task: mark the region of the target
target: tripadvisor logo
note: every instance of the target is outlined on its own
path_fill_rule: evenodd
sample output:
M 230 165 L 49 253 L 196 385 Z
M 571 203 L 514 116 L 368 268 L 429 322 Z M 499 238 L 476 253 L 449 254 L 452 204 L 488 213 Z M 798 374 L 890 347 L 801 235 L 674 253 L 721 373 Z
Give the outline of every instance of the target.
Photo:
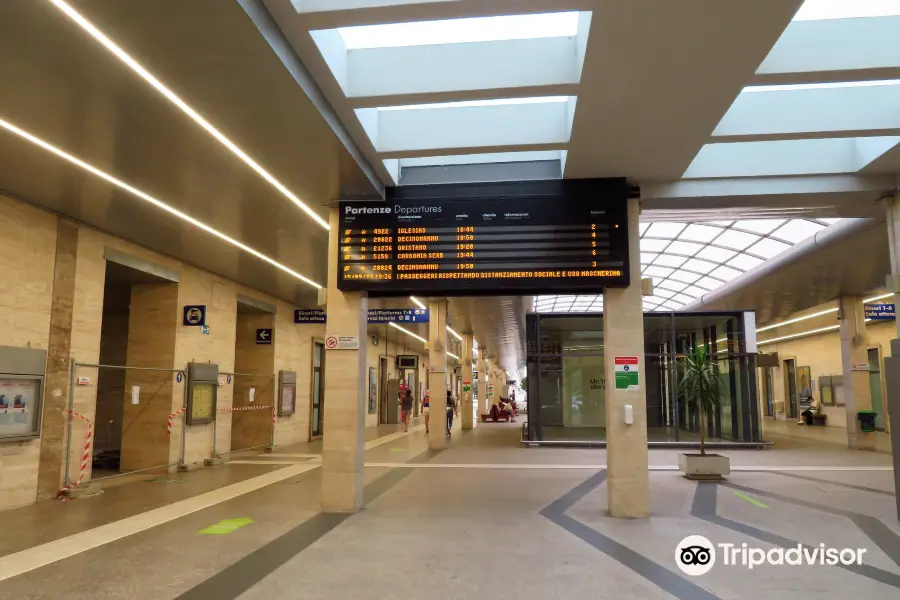
M 861 565 L 867 549 L 859 548 L 831 548 L 821 544 L 814 546 L 799 544 L 790 548 L 778 547 L 767 549 L 750 546 L 746 543 L 739 544 L 727 543 L 713 544 L 708 538 L 698 535 L 690 535 L 682 540 L 675 549 L 675 561 L 680 570 L 689 576 L 698 576 L 706 574 L 718 563 L 724 566 L 745 568 L 749 570 L 762 565 L 782 566 L 819 565 L 823 566 L 852 565 Z

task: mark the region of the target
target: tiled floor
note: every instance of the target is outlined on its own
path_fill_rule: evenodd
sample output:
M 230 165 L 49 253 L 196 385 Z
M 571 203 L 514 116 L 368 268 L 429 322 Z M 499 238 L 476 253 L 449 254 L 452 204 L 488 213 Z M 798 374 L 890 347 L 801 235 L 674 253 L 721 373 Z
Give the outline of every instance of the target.
M 0 598 L 197 598 L 416 598 L 717 599 L 890 598 L 900 593 L 900 532 L 895 507 L 889 456 L 798 444 L 761 451 L 727 451 L 736 469 L 726 484 L 695 484 L 664 468 L 676 462 L 676 451 L 651 451 L 652 518 L 627 522 L 606 516 L 604 450 L 525 448 L 518 445 L 519 427 L 491 423 L 469 433 L 455 432 L 451 448 L 438 454 L 429 453 L 423 430 L 388 438 L 366 450 L 367 507 L 355 516 L 331 516 L 318 513 L 319 471 L 314 446 L 278 450 L 275 454 L 251 456 L 245 463 L 188 474 L 208 485 L 245 485 L 259 475 L 298 472 L 269 485 L 189 513 L 0 582 Z M 688 534 L 703 534 L 713 543 L 756 544 L 766 549 L 798 543 L 866 547 L 865 562 L 859 568 L 820 566 L 717 567 L 699 578 L 682 574 L 675 564 L 675 546 Z M 44 530 L 78 531 L 66 518 L 78 513 L 82 522 L 115 522 L 117 505 L 135 501 L 136 491 L 173 487 L 183 491 L 147 493 L 168 497 L 145 502 L 181 507 L 190 484 L 152 484 L 144 482 L 120 486 L 99 497 L 43 507 L 42 518 L 19 524 L 16 535 L 31 542 L 55 538 Z M 223 519 L 250 518 L 253 522 L 226 535 L 202 535 L 197 532 Z M 0 574 L 14 562 L 16 555 L 0 559 Z M 35 548 L 32 553 L 59 551 L 52 544 Z M 28 541 L 10 545 L 3 528 L 6 547 L 26 547 Z M 0 515 L 0 528 L 12 522 Z

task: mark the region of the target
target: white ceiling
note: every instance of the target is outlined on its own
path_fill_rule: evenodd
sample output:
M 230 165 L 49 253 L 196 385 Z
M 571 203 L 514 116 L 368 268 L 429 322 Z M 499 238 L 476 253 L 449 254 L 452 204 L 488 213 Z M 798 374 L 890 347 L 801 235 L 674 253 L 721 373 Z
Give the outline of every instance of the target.
M 642 260 L 644 276 L 654 278 L 658 296 L 646 300 L 647 309 L 674 310 L 701 294 L 731 280 L 840 217 L 870 217 L 880 213 L 878 200 L 896 190 L 900 150 L 900 0 L 758 0 L 754 1 L 650 0 L 262 0 L 356 142 L 386 185 L 398 184 L 405 169 L 447 166 L 443 172 L 473 164 L 512 162 L 557 163 L 564 178 L 626 177 L 643 191 Z M 594 297 L 537 299 L 537 308 L 599 310 L 601 301 Z M 710 239 L 685 238 L 709 226 Z

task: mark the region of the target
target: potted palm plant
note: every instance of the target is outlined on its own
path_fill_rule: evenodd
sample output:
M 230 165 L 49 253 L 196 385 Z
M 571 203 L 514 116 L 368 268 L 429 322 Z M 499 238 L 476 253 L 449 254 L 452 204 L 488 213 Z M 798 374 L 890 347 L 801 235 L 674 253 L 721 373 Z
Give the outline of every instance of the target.
M 706 453 L 705 424 L 707 411 L 713 411 L 719 402 L 722 384 L 713 359 L 708 353 L 706 347 L 697 347 L 693 354 L 686 354 L 681 361 L 681 379 L 678 385 L 692 411 L 696 406 L 699 419 L 700 453 L 682 453 L 679 458 L 679 468 L 687 478 L 698 480 L 717 480 L 730 473 L 730 462 L 727 456 Z

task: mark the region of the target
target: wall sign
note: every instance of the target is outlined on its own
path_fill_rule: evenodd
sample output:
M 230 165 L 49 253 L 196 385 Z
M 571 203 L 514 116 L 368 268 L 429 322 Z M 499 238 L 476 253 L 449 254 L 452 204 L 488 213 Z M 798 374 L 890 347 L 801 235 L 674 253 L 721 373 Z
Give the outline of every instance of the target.
M 327 350 L 359 350 L 359 336 L 328 336 L 325 341 L 325 346 Z
M 272 328 L 261 328 L 256 330 L 256 345 L 272 345 Z
M 627 357 L 617 357 L 614 358 L 615 372 L 615 388 L 626 390 L 639 390 L 639 358 L 635 356 Z
M 433 296 L 511 293 L 541 293 L 550 288 L 560 293 L 583 291 L 599 292 L 608 287 L 626 287 L 629 283 L 627 217 L 627 182 L 623 179 L 585 179 L 499 185 L 409 186 L 388 189 L 386 202 L 345 201 L 340 203 L 339 289 L 346 291 L 366 291 L 375 295 L 392 296 L 425 293 Z
M 859 363 L 857 364 L 852 364 L 851 367 L 851 371 L 870 371 L 870 367 L 869 363 Z
M 183 307 L 183 326 L 192 327 L 201 327 L 206 326 L 206 305 L 187 305 Z
M 294 309 L 294 324 L 313 324 L 326 323 L 326 312 L 322 309 Z
M 429 310 L 420 308 L 406 308 L 402 309 L 370 309 L 368 312 L 368 323 L 372 324 L 377 323 L 404 322 L 411 323 L 425 323 L 429 322 Z
M 393 322 L 400 323 L 428 323 L 430 318 L 429 309 L 415 308 L 389 308 L 387 309 L 369 309 L 367 318 L 369 324 L 381 324 Z M 321 324 L 327 322 L 327 315 L 324 309 L 294 309 L 294 324 Z
M 895 304 L 865 304 L 864 306 L 865 318 L 872 320 L 895 320 L 896 317 Z

